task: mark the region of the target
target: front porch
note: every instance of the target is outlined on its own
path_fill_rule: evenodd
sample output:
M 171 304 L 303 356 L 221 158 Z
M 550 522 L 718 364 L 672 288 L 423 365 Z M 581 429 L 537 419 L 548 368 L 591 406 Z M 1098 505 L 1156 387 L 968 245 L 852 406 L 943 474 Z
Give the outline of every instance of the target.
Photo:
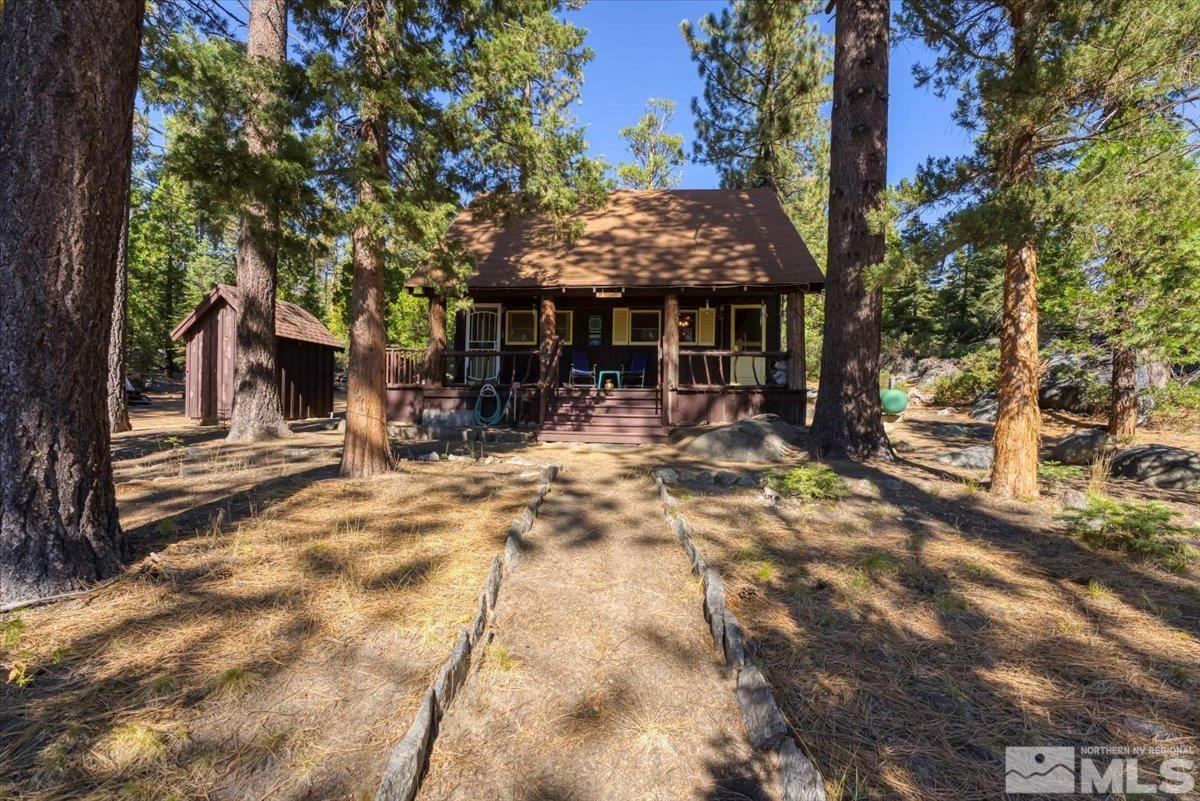
M 758 414 L 772 412 L 795 424 L 803 424 L 806 410 L 803 291 L 783 293 L 687 289 L 663 292 L 557 292 L 531 302 L 530 294 L 480 294 L 470 310 L 456 315 L 453 338 L 447 335 L 445 299 L 429 294 L 431 335 L 427 349 L 388 349 L 386 381 L 389 419 L 410 424 L 471 425 L 483 385 L 495 386 L 505 411 L 504 425 L 537 429 L 539 439 L 608 442 L 649 442 L 666 440 L 671 426 L 727 423 Z

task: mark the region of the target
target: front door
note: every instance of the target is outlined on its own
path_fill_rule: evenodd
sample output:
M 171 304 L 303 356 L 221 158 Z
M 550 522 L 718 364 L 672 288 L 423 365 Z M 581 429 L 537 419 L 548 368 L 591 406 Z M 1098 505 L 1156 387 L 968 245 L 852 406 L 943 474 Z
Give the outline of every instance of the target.
M 734 305 L 731 310 L 731 337 L 732 349 L 738 351 L 765 351 L 765 323 L 762 305 L 746 306 Z M 741 357 L 732 358 L 732 376 L 734 384 L 753 386 L 766 384 L 767 380 L 765 357 Z
M 466 342 L 468 351 L 500 351 L 500 310 L 498 305 L 477 305 L 471 309 L 467 316 L 467 325 Z M 498 355 L 494 357 L 468 357 L 466 361 L 466 380 L 470 383 L 479 383 L 497 380 L 500 367 L 500 359 Z

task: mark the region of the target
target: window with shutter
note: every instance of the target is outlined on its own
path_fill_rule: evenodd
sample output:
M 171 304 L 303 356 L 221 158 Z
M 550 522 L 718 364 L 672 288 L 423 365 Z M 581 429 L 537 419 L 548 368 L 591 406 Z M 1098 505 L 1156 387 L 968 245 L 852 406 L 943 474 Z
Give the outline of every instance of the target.
M 629 345 L 630 320 L 630 308 L 616 308 L 613 310 L 612 345 Z

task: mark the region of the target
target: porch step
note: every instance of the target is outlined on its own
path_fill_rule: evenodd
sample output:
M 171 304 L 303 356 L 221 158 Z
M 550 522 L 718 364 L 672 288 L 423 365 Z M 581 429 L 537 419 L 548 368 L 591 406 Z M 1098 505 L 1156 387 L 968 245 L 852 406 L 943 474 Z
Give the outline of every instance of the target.
M 645 411 L 603 409 L 594 411 L 574 410 L 566 408 L 559 408 L 547 413 L 547 422 L 591 422 L 604 425 L 615 425 L 636 424 L 644 422 L 659 424 L 662 417 L 657 410 Z
M 538 436 L 543 441 L 567 441 L 616 443 L 665 442 L 668 432 L 661 422 L 661 407 L 659 391 L 655 389 L 631 389 L 603 390 L 579 387 L 561 387 L 547 411 L 547 416 Z
M 665 429 L 654 432 L 647 431 L 625 432 L 614 430 L 606 430 L 568 431 L 549 429 L 543 429 L 538 436 L 539 440 L 543 442 L 579 442 L 609 444 L 627 444 L 662 443 L 667 441 L 667 433 Z
M 556 391 L 559 398 L 578 398 L 616 400 L 657 400 L 660 396 L 659 390 L 652 388 L 633 388 L 606 390 L 592 387 L 579 387 L 561 386 Z
M 578 401 L 558 402 L 553 404 L 553 409 L 577 413 L 595 413 L 638 414 L 650 416 L 657 415 L 661 407 L 656 401 L 643 400 L 639 401 L 621 401 L 586 403 Z

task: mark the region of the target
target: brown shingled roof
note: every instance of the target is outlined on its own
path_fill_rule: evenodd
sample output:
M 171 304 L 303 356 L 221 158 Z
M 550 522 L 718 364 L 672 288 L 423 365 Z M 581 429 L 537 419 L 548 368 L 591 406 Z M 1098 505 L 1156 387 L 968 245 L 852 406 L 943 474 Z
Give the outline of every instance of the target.
M 467 279 L 468 289 L 519 287 L 567 287 L 802 286 L 819 289 L 825 279 L 772 189 L 621 191 L 611 192 L 607 206 L 581 214 L 583 232 L 570 246 L 554 246 L 538 235 L 547 224 L 535 216 L 503 227 L 468 208 L 461 212 L 447 233 L 447 240 L 458 238 L 476 260 L 476 272 Z M 426 279 L 418 273 L 408 286 L 421 287 Z
M 296 340 L 329 346 L 341 350 L 345 348 L 344 343 L 335 338 L 323 323 L 311 313 L 299 306 L 282 300 L 276 300 L 276 336 Z M 222 284 L 218 284 L 206 298 L 171 332 L 172 340 L 179 340 L 212 306 L 219 299 L 229 304 L 236 312 L 238 308 L 239 294 L 237 287 Z

